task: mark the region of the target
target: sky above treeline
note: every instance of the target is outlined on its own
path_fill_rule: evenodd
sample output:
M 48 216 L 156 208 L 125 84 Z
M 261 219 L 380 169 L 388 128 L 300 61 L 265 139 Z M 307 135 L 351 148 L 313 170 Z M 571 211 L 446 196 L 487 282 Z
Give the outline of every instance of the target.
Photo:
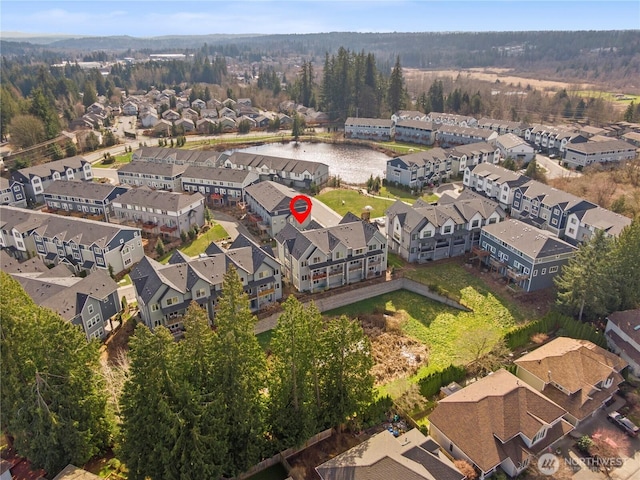
M 21 32 L 33 34 L 62 34 L 100 36 L 123 35 L 146 37 L 170 35 L 241 34 L 295 34 L 331 32 L 425 32 L 482 31 L 571 30 L 619 30 L 640 29 L 640 0 L 606 1 L 575 0 L 571 1 L 529 0 L 462 1 L 344 0 L 308 0 L 286 1 L 262 0 L 209 0 L 191 1 L 169 0 L 81 0 L 63 1 L 1 0 L 0 5 L 0 33 Z

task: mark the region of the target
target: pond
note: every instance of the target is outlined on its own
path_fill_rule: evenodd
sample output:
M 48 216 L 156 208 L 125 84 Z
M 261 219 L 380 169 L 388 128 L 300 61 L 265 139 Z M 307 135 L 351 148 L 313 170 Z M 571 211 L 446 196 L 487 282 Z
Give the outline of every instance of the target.
M 302 143 L 296 144 L 292 142 L 287 144 L 276 143 L 236 150 L 238 151 L 318 162 L 328 165 L 330 176 L 340 176 L 343 182 L 351 184 L 361 184 L 366 182 L 370 175 L 384 177 L 386 169 L 386 163 L 389 157 L 383 153 L 365 147 L 349 145 L 318 143 Z

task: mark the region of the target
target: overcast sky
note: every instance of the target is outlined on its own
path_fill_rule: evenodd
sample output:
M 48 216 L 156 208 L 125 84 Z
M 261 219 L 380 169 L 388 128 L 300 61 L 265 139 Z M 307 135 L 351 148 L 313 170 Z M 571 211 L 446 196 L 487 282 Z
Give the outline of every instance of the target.
M 545 30 L 595 30 L 640 29 L 640 0 L 610 1 L 576 1 L 524 0 L 469 1 L 337 0 L 308 0 L 286 1 L 260 0 L 206 0 L 192 1 L 170 0 L 140 0 L 128 1 L 102 0 L 42 1 L 20 0 L 2 0 L 0 4 L 0 32 L 52 33 L 102 36 L 111 35 L 127 35 L 139 37 L 170 35 L 252 33 L 311 33 L 337 31 L 382 32 Z

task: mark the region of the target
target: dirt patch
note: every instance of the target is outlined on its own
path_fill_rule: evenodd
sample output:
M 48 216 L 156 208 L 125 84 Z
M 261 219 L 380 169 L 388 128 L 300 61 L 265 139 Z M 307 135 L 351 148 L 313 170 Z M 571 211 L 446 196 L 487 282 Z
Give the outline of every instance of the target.
M 102 356 L 106 358 L 110 363 L 116 363 L 121 351 L 128 351 L 128 346 L 129 338 L 133 335 L 135 327 L 135 321 L 131 319 L 123 325 L 110 337 L 106 341 L 102 351 Z
M 428 362 L 428 348 L 420 342 L 402 334 L 401 327 L 405 320 L 406 313 L 401 311 L 390 314 L 376 313 L 362 317 L 361 322 L 363 329 L 371 341 L 372 353 L 375 364 L 371 371 L 374 376 L 376 385 L 384 384 L 399 378 L 405 378 L 415 374 L 420 367 Z

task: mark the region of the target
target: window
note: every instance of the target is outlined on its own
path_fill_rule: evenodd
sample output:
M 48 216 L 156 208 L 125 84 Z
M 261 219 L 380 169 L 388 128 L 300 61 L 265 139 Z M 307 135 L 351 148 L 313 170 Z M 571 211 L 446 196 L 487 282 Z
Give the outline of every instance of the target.
M 554 266 L 549 268 L 549 273 L 556 273 L 558 270 L 558 266 Z
M 536 269 L 534 270 L 533 271 L 533 275 L 535 278 L 538 274 L 538 270 Z
M 551 224 L 555 226 L 556 226 L 558 222 L 557 219 L 553 218 L 555 219 L 552 219 Z
M 320 263 L 320 257 L 314 257 L 312 262 L 313 264 L 318 263 Z
M 478 220 L 474 220 L 472 223 L 471 227 L 473 228 L 477 228 L 479 226 L 479 222 L 481 221 Z
M 541 275 L 545 275 L 546 273 L 546 268 L 542 268 L 541 273 Z
M 308 279 L 308 275 L 302 275 L 301 280 L 302 281 L 307 281 Z
M 175 304 L 178 303 L 178 297 L 176 296 L 177 297 L 172 297 L 166 300 L 167 307 Z
M 196 290 L 196 298 L 201 298 L 205 296 L 206 294 L 206 292 L 204 288 L 203 288 Z
M 150 307 L 151 312 L 155 312 L 159 310 L 159 306 L 156 302 L 154 305 L 153 303 Z
M 88 313 L 91 314 L 94 312 L 94 308 L 93 305 L 89 305 L 88 308 Z

